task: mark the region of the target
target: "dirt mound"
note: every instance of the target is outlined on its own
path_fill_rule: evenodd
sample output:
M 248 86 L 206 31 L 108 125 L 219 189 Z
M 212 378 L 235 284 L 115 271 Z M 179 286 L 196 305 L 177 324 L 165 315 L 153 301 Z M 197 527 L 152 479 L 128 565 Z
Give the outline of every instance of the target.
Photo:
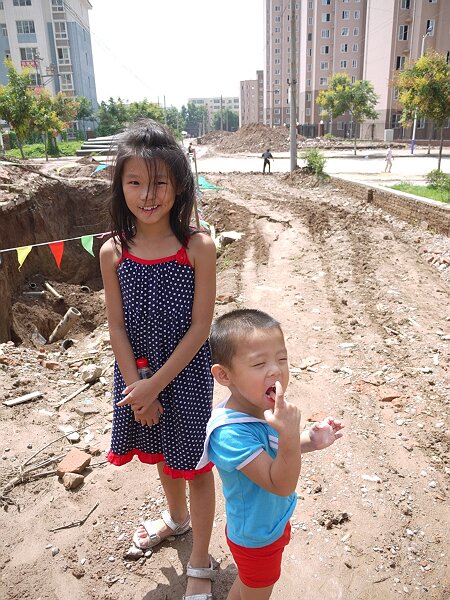
M 217 132 L 212 132 L 199 140 L 199 143 L 214 145 L 216 150 L 229 153 L 249 152 L 256 153 L 262 152 L 268 148 L 275 152 L 282 152 L 289 151 L 289 130 L 284 128 L 274 128 L 264 125 L 254 123 L 242 126 L 237 132 L 231 134 L 223 132 L 216 136 Z M 303 139 L 300 135 L 298 141 Z M 211 138 L 207 138 L 212 134 Z

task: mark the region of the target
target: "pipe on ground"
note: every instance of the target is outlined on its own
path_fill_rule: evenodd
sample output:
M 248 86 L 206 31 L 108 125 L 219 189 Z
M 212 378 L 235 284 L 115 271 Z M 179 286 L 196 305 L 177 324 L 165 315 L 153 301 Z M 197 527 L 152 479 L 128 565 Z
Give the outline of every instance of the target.
M 48 343 L 52 343 L 61 339 L 62 339 L 72 326 L 73 324 L 81 315 L 80 311 L 73 307 L 69 307 L 69 308 L 63 318 L 56 327 L 48 339 Z

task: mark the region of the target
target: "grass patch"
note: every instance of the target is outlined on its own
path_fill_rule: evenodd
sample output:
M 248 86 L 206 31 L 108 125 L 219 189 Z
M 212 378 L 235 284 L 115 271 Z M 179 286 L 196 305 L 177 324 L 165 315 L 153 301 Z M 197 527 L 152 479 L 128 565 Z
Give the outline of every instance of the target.
M 417 185 L 405 182 L 406 183 L 401 183 L 391 186 L 386 186 L 393 189 L 418 196 L 423 197 L 450 204 L 450 194 L 445 190 L 440 190 L 427 186 L 421 185 Z
M 83 141 L 71 141 L 69 142 L 58 142 L 58 155 L 49 154 L 50 158 L 58 157 L 73 156 L 75 155 L 77 150 L 81 148 Z M 32 158 L 45 158 L 45 148 L 43 143 L 38 143 L 36 144 L 27 144 L 23 146 L 25 158 L 31 159 Z M 10 156 L 16 158 L 21 159 L 20 149 L 11 149 L 6 151 L 6 156 Z

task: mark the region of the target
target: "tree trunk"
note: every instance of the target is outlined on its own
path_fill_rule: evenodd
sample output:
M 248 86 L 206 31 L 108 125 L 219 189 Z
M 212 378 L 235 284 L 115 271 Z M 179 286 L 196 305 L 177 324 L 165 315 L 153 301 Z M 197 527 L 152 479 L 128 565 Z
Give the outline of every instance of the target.
M 48 142 L 48 133 L 46 130 L 44 136 L 45 155 L 46 161 L 48 161 L 48 150 L 47 146 Z
M 443 142 L 444 128 L 442 123 L 440 130 L 441 132 L 440 141 L 439 152 L 438 161 L 438 165 L 437 169 L 440 170 L 441 164 L 442 153 L 443 147 Z
M 23 150 L 23 146 L 21 141 L 16 134 L 17 145 L 18 144 L 22 159 L 25 159 L 25 156 Z
M 356 157 L 357 151 L 357 137 L 356 128 L 355 126 L 354 143 L 354 154 Z

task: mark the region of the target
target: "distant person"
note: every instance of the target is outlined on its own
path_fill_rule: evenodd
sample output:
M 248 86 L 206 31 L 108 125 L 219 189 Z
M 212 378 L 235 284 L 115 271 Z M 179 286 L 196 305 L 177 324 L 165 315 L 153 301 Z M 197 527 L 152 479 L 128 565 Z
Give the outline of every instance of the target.
M 136 456 L 141 462 L 157 466 L 168 509 L 143 522 L 134 533 L 133 544 L 144 552 L 171 536 L 180 536 L 192 528 L 192 551 L 187 568 L 188 581 L 185 599 L 208 597 L 215 574 L 208 550 L 214 517 L 215 493 L 212 463 L 197 471 L 196 466 L 203 451 L 207 424 L 212 410 L 213 382 L 208 338 L 214 309 L 216 248 L 210 236 L 189 226 L 195 198 L 194 177 L 185 153 L 168 128 L 148 118 L 133 125 L 119 140 L 114 167 L 110 198 L 113 237 L 101 247 L 100 258 L 111 343 L 116 361 L 114 369 L 114 401 L 111 446 L 106 459 L 116 466 L 126 465 Z M 146 357 L 153 372 L 150 378 L 140 380 L 135 359 Z M 139 495 L 145 494 L 145 480 L 141 481 Z M 189 508 L 186 496 L 187 483 L 189 487 Z
M 194 158 L 195 154 L 195 149 L 193 146 L 192 142 L 191 142 L 188 147 L 188 156 L 191 160 Z
M 280 575 L 283 550 L 290 540 L 290 519 L 297 502 L 296 489 L 300 473 L 301 453 L 327 448 L 343 435 L 341 422 L 329 417 L 300 433 L 301 414 L 298 405 L 285 401 L 284 394 L 289 378 L 289 367 L 284 338 L 279 322 L 264 312 L 252 309 L 239 309 L 224 314 L 213 322 L 210 339 L 213 362 L 212 372 L 216 381 L 230 390 L 229 398 L 214 408 L 208 426 L 204 452 L 197 469 L 212 461 L 219 471 L 226 503 L 226 538 L 238 570 L 238 574 L 227 596 L 227 600 L 268 600 Z
M 269 175 L 271 171 L 270 166 L 270 159 L 273 159 L 273 154 L 272 156 L 271 152 L 269 148 L 262 154 L 262 158 L 264 159 L 263 168 L 263 174 L 265 174 L 266 166 L 268 166 L 268 169 Z
M 392 148 L 393 146 L 394 145 L 390 144 L 387 150 L 385 160 L 386 163 L 385 168 L 385 172 L 386 172 L 390 173 L 391 171 L 393 160 L 394 160 Z

